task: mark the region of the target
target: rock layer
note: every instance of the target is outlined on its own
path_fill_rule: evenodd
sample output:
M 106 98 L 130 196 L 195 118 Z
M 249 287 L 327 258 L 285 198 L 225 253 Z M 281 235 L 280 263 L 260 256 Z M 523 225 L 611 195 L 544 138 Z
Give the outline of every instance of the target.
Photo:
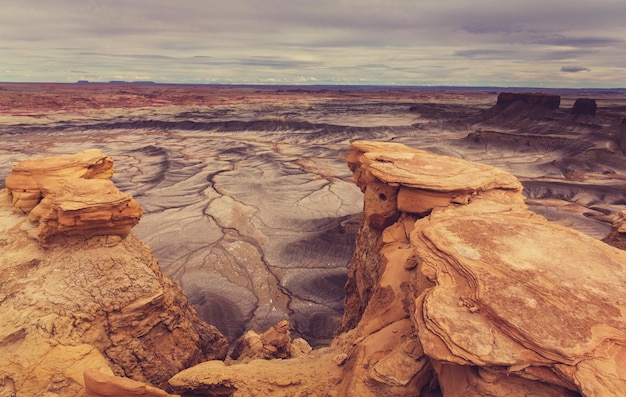
M 619 395 L 626 385 L 626 377 L 621 370 L 626 364 L 626 304 L 622 292 L 626 282 L 626 254 L 582 233 L 548 221 L 527 210 L 519 181 L 498 169 L 416 150 L 397 144 L 356 141 L 346 158 L 364 195 L 364 218 L 350 270 L 342 332 L 329 347 L 295 360 L 252 361 L 247 364 L 205 363 L 178 374 L 169 381 L 176 392 L 210 396 L 223 395 L 244 396 L 308 394 L 315 390 L 330 396 L 537 396 L 594 396 Z M 414 209 L 395 193 L 401 189 L 417 190 Z M 328 380 L 314 378 L 323 367 Z
M 98 150 L 88 150 L 72 155 L 67 155 L 22 161 L 12 167 L 12 173 L 7 177 L 5 182 L 15 210 L 27 214 L 32 222 L 39 225 L 36 234 L 40 244 L 47 245 L 56 242 L 62 242 L 68 238 L 77 238 L 88 239 L 95 236 L 116 236 L 123 239 L 138 222 L 143 212 L 138 203 L 129 195 L 120 192 L 110 179 L 114 171 L 112 158 L 104 155 Z
M 15 212 L 13 205 L 19 178 L 14 177 L 6 184 L 12 188 L 0 190 L 0 323 L 0 395 L 46 395 L 75 396 L 84 394 L 83 370 L 102 367 L 107 372 L 164 387 L 168 378 L 182 369 L 208 359 L 224 358 L 228 342 L 217 329 L 202 322 L 178 285 L 164 276 L 149 248 L 133 235 L 126 232 L 121 235 L 115 223 L 102 226 L 100 212 L 80 212 L 85 205 L 96 203 L 110 214 L 118 198 L 127 203 L 126 198 L 107 180 L 57 179 L 36 173 L 34 179 L 45 197 L 32 213 L 54 195 L 51 206 L 64 236 L 73 240 L 43 248 L 33 236 L 39 231 L 21 211 Z M 68 172 L 57 166 L 53 175 L 86 175 L 75 171 L 74 162 L 66 162 L 71 165 Z M 64 222 L 63 214 L 76 209 L 80 215 L 74 225 Z M 72 199 L 72 192 L 84 192 L 72 188 L 89 185 L 89 196 Z M 100 226 L 104 233 L 90 234 L 90 221 Z M 44 211 L 40 216 L 39 227 L 52 217 Z M 119 227 L 131 229 L 129 223 Z M 98 193 L 96 186 L 104 189 Z
M 429 161 L 432 155 L 389 144 L 355 142 L 348 161 L 361 188 L 366 191 L 373 185 L 379 191 L 381 183 L 402 189 L 406 173 L 414 174 L 413 180 L 432 176 L 431 190 L 441 194 L 442 172 L 432 172 L 433 164 L 450 164 L 450 177 L 467 180 L 467 185 L 458 189 L 473 193 L 470 201 L 460 203 L 426 199 L 419 204 L 420 213 L 431 212 L 428 216 L 417 218 L 415 212 L 397 210 L 400 200 L 396 200 L 397 222 L 385 228 L 377 242 L 382 258 L 371 296 L 356 328 L 340 337 L 349 339 L 358 353 L 351 353 L 342 385 L 345 395 L 384 395 L 372 380 L 388 385 L 388 395 L 424 394 L 436 377 L 440 391 L 445 396 L 514 395 L 586 396 L 615 395 L 626 386 L 626 377 L 618 371 L 626 364 L 626 304 L 622 292 L 626 282 L 626 257 L 623 253 L 581 233 L 549 222 L 527 210 L 519 186 L 496 169 L 484 168 L 485 177 L 479 186 L 473 185 L 477 179 L 461 173 L 453 166 L 461 160 L 439 157 L 436 162 Z M 376 198 L 369 202 L 365 193 L 365 213 L 381 206 Z M 408 167 L 407 152 L 423 161 L 413 160 Z M 356 256 L 350 266 L 360 268 L 361 260 Z M 387 369 L 384 377 L 374 370 L 380 367 Z M 409 341 L 411 345 L 398 352 L 397 347 Z M 472 170 L 475 166 L 468 164 L 463 169 Z M 356 313 L 345 312 L 345 317 L 349 318 Z M 384 211 L 393 211 L 391 204 Z

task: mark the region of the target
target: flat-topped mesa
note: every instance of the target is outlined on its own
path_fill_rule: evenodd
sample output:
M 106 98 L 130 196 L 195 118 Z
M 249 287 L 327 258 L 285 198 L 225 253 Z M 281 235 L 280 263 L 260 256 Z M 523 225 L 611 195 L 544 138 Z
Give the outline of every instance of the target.
M 535 105 L 549 109 L 557 109 L 560 105 L 560 97 L 559 95 L 543 93 L 517 93 L 503 92 L 498 95 L 497 101 L 497 105 L 503 106 L 507 106 L 512 103 L 518 101 L 531 105 Z
M 346 157 L 349 167 L 353 171 L 355 181 L 364 193 L 364 211 L 366 219 L 370 226 L 381 229 L 393 224 L 402 212 L 422 216 L 431 212 L 434 208 L 468 204 L 476 195 L 493 190 L 503 190 L 521 192 L 522 186 L 515 177 L 497 168 L 452 157 L 439 155 L 393 143 L 361 141 L 355 141 Z
M 86 239 L 97 236 L 118 236 L 125 239 L 132 227 L 138 223 L 143 211 L 137 202 L 129 195 L 118 190 L 111 180 L 114 171 L 113 160 L 96 148 L 74 154 L 27 160 L 18 163 L 12 167 L 12 172 L 6 179 L 5 185 L 11 197 L 14 210 L 28 215 L 30 221 L 38 225 L 36 237 L 43 246 L 68 237 L 80 237 Z

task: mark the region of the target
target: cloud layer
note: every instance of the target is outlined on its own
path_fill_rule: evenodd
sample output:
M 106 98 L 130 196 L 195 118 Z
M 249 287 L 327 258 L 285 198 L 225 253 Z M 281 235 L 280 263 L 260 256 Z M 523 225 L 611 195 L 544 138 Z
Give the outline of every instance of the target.
M 0 81 L 8 81 L 145 80 L 188 83 L 212 83 L 466 85 L 581 87 L 626 87 L 626 3 L 622 0 L 598 0 L 594 2 L 572 2 L 568 0 L 509 2 L 498 0 L 393 0 L 320 0 L 313 2 L 278 0 L 232 0 L 225 2 L 197 0 L 33 0 L 0 0 Z

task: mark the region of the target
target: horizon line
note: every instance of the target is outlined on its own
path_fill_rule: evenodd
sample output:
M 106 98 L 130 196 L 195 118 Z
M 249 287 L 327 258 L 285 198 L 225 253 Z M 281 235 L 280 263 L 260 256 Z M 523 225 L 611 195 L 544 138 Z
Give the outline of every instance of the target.
M 527 86 L 487 85 L 483 86 L 477 85 L 418 85 L 378 84 L 311 84 L 303 83 L 281 84 L 253 83 L 203 83 L 167 82 L 145 81 L 141 80 L 133 81 L 116 80 L 106 81 L 97 81 L 80 80 L 73 82 L 44 81 L 34 82 L 25 81 L 23 82 L 8 82 L 0 81 L 0 85 L 50 84 L 65 85 L 158 85 L 199 86 L 253 87 L 302 87 L 325 88 L 376 88 L 417 89 L 511 89 L 515 90 L 522 89 L 545 90 L 590 90 L 599 91 L 626 90 L 626 87 L 561 87 Z

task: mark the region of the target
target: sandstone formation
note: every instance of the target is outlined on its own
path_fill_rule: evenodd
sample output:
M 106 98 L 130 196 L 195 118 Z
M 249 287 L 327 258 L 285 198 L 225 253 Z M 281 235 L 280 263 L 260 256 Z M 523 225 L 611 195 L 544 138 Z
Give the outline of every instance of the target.
M 123 239 L 137 223 L 143 212 L 140 206 L 130 195 L 120 192 L 110 179 L 114 171 L 112 158 L 95 149 L 81 152 L 74 155 L 57 156 L 40 159 L 26 160 L 14 165 L 5 183 L 12 200 L 13 206 L 17 212 L 28 214 L 31 222 L 39 225 L 36 234 L 41 245 L 48 245 L 54 242 L 62 242 L 68 238 L 77 238 L 88 239 L 95 236 L 116 236 Z
M 390 143 L 356 141 L 346 158 L 364 195 L 364 219 L 350 269 L 342 331 L 328 347 L 298 359 L 259 361 L 229 365 L 219 362 L 204 363 L 175 375 L 169 382 L 176 392 L 207 396 L 316 395 L 341 396 L 600 396 L 619 395 L 626 387 L 626 302 L 622 294 L 626 281 L 626 254 L 580 232 L 549 222 L 526 209 L 518 180 L 497 169 Z
M 7 181 L 8 189 L 0 189 L 0 247 L 0 395 L 36 396 L 43 395 L 78 396 L 84 394 L 84 371 L 93 368 L 156 386 L 165 386 L 167 379 L 180 370 L 208 359 L 224 358 L 228 343 L 216 328 L 202 322 L 178 285 L 164 276 L 149 248 L 128 231 L 141 213 L 141 209 L 113 186 L 110 180 L 84 180 L 79 177 L 110 175 L 109 160 L 94 152 L 85 152 L 78 155 L 20 163 Z M 24 213 L 30 205 L 23 205 L 21 192 L 44 197 L 31 211 L 28 218 Z M 61 234 L 64 244 L 40 245 Z M 71 213 L 75 214 L 75 223 L 66 221 Z M 50 165 L 51 175 L 45 176 L 46 164 Z M 42 226 L 53 229 L 42 236 Z M 29 217 L 39 224 L 33 225 Z
M 577 98 L 573 106 L 571 113 L 575 115 L 588 115 L 595 116 L 597 108 L 597 104 L 595 99 L 589 98 Z
M 282 359 L 295 358 L 305 356 L 312 350 L 308 343 L 302 338 L 297 338 L 292 340 L 290 333 L 290 324 L 288 320 L 284 320 L 271 327 L 263 333 L 259 334 L 252 330 L 245 333 L 236 343 L 230 358 L 242 363 L 254 359 Z
M 311 356 L 286 360 L 253 360 L 244 364 L 239 363 L 228 365 L 221 361 L 211 361 L 203 363 L 183 371 L 174 376 L 169 382 L 174 391 L 183 395 L 195 396 L 234 397 L 262 397 L 320 396 L 339 397 L 337 389 L 342 377 L 341 368 L 334 363 L 334 353 L 326 347 L 315 351 Z
M 141 382 L 135 381 L 128 378 L 116 376 L 103 372 L 97 368 L 90 368 L 84 371 L 84 378 L 86 393 L 86 397 L 181 397 L 177 395 L 170 394 L 164 391 Z
M 622 293 L 626 280 L 626 256 L 621 252 L 581 233 L 550 223 L 526 209 L 520 186 L 496 169 L 484 169 L 484 178 L 464 177 L 463 168 L 473 172 L 474 166 L 458 167 L 460 160 L 435 156 L 399 146 L 382 143 L 355 142 L 348 159 L 357 181 L 365 192 L 366 219 L 385 217 L 396 208 L 396 222 L 380 231 L 378 246 L 382 258 L 374 285 L 356 285 L 356 290 L 368 289 L 373 291 L 355 329 L 340 337 L 359 342 L 345 365 L 353 369 L 344 375 L 343 390 L 354 395 L 382 395 L 370 380 L 379 379 L 391 389 L 388 395 L 425 391 L 436 377 L 443 396 L 514 395 L 518 396 L 547 395 L 615 395 L 626 386 L 626 376 L 618 370 L 626 364 L 626 318 Z M 380 197 L 368 196 L 368 189 L 415 189 L 414 179 L 433 177 L 430 193 L 415 211 L 403 208 L 399 194 L 394 202 L 381 208 Z M 438 200 L 441 195 L 453 196 L 440 183 L 447 171 L 454 177 L 467 180 L 467 185 L 455 189 L 465 191 L 472 200 L 446 203 Z M 362 259 L 356 254 L 351 265 L 351 281 L 357 278 Z M 416 175 L 413 180 L 403 179 L 408 170 Z M 362 228 L 380 228 L 371 222 Z M 345 317 L 359 316 L 347 310 Z M 437 200 L 429 199 L 436 193 Z
M 503 92 L 498 95 L 496 104 L 491 108 L 484 110 L 483 117 L 489 126 L 507 127 L 512 129 L 527 122 L 549 120 L 558 110 L 561 99 L 559 95 L 543 93 L 539 92 L 535 93 L 519 93 Z

